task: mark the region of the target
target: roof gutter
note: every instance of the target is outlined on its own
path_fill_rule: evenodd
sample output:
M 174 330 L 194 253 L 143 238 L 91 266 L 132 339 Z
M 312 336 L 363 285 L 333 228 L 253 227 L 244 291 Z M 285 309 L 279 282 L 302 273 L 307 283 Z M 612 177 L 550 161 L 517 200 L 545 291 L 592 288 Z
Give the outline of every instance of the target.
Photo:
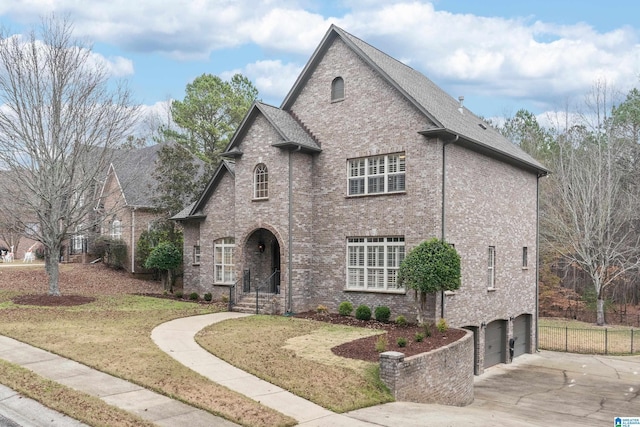
M 479 141 L 472 139 L 446 128 L 433 128 L 417 132 L 420 134 L 427 137 L 439 137 L 444 139 L 447 136 L 457 139 L 455 143 L 462 144 L 473 151 L 479 152 L 506 162 L 512 164 L 534 171 L 540 176 L 545 176 L 550 172 L 543 167 L 534 164 L 521 159 L 503 151 L 498 150 Z

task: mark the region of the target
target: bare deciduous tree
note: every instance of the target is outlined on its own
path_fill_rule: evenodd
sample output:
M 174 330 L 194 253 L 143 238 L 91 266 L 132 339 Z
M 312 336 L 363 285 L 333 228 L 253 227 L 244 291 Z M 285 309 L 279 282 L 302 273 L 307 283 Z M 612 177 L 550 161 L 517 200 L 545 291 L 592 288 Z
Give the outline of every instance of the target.
M 98 219 L 93 217 L 94 200 L 110 161 L 113 151 L 130 132 L 135 121 L 137 109 L 131 102 L 130 94 L 124 85 L 111 81 L 106 64 L 93 54 L 90 47 L 72 37 L 73 26 L 68 19 L 51 16 L 42 20 L 41 25 L 31 30 L 28 36 L 11 35 L 7 30 L 0 30 L 0 166 L 10 178 L 0 182 L 0 189 L 12 204 L 3 206 L 3 215 L 13 218 L 15 222 L 25 227 L 29 224 L 38 223 L 31 231 L 35 239 L 41 242 L 45 249 L 45 265 L 49 280 L 49 295 L 59 295 L 59 260 L 61 249 L 69 234 L 92 228 Z
M 625 177 L 628 173 L 624 160 L 628 152 L 625 141 L 616 138 L 612 120 L 607 115 L 609 102 L 606 84 L 598 82 L 585 105 L 591 107 L 591 114 L 584 115 L 582 123 L 573 126 L 558 136 L 559 153 L 553 162 L 552 189 L 543 199 L 541 231 L 544 238 L 562 255 L 585 271 L 591 277 L 597 296 L 597 325 L 604 325 L 604 290 L 626 273 L 639 267 L 640 232 L 637 228 L 639 213 L 638 199 L 635 189 Z

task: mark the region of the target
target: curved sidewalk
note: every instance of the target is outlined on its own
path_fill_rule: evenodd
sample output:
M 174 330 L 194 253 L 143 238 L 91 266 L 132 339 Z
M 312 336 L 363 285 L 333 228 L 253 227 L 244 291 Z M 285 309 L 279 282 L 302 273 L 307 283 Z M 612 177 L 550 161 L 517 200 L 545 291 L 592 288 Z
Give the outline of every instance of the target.
M 77 390 L 99 398 L 108 404 L 121 408 L 157 425 L 166 427 L 183 426 L 197 427 L 201 426 L 232 427 L 236 424 L 209 413 L 124 380 L 88 367 L 82 364 L 21 342 L 5 336 L 0 335 L 0 358 L 30 370 L 43 377 Z M 83 425 L 68 417 L 63 417 L 56 423 L 41 423 L 37 420 L 34 425 L 76 426 Z M 27 413 L 31 407 L 18 406 L 7 412 L 9 419 L 22 414 L 28 419 L 32 416 Z M 12 397 L 12 391 L 7 388 L 0 388 L 0 399 Z M 0 417 L 0 427 L 4 423 Z
M 299 425 L 309 427 L 319 426 L 346 427 L 373 426 L 373 424 L 344 415 L 334 413 L 318 405 L 304 399 L 235 367 L 211 354 L 196 343 L 194 337 L 199 331 L 207 326 L 224 320 L 248 316 L 247 314 L 228 312 L 221 312 L 212 314 L 181 318 L 160 325 L 152 331 L 152 339 L 159 347 L 175 359 L 186 366 L 213 381 L 246 396 L 297 420 Z

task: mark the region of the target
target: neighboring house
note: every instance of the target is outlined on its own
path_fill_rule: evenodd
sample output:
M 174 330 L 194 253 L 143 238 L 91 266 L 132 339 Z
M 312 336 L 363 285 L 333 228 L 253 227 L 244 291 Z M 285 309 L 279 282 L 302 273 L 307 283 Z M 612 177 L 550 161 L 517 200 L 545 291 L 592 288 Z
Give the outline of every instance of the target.
M 100 202 L 98 210 L 103 217 L 101 222 L 100 235 L 115 240 L 121 240 L 127 247 L 127 256 L 124 267 L 126 271 L 133 273 L 146 272 L 136 260 L 136 248 L 138 240 L 141 234 L 151 228 L 154 222 L 163 217 L 163 213 L 158 210 L 153 198 L 155 181 L 152 175 L 156 167 L 155 163 L 159 152 L 165 144 L 159 144 L 151 146 L 130 150 L 123 153 L 116 153 L 107 173 L 105 181 L 99 198 Z M 81 236 L 76 236 L 70 241 L 80 240 Z
M 535 351 L 537 319 L 537 208 L 538 180 L 547 170 L 420 73 L 339 28 L 332 25 L 279 108 L 255 102 L 226 149 L 225 157 L 198 201 L 174 217 L 184 225 L 185 292 L 229 294 L 230 286 L 252 293 L 244 298 L 254 302 L 256 286 L 269 297 L 263 311 L 292 313 L 313 310 L 322 304 L 335 312 L 341 301 L 391 308 L 392 317 L 402 314 L 415 318 L 415 296 L 397 283 L 397 270 L 406 253 L 427 238 L 439 237 L 454 245 L 462 259 L 462 283 L 459 291 L 433 296 L 428 302 L 428 318 L 444 317 L 451 326 L 469 328 L 475 335 L 475 373 L 480 373 L 485 367 L 510 360 L 510 339 L 515 356 Z

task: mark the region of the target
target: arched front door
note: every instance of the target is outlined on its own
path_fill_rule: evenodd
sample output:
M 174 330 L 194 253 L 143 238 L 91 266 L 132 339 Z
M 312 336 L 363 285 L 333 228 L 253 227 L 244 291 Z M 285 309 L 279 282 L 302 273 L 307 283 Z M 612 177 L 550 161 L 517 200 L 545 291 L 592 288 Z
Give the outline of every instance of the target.
M 253 291 L 258 285 L 261 292 L 276 293 L 280 293 L 281 257 L 280 246 L 278 240 L 272 232 L 263 228 L 254 231 L 249 237 L 246 242 L 245 253 L 246 268 L 250 269 L 251 285 Z

